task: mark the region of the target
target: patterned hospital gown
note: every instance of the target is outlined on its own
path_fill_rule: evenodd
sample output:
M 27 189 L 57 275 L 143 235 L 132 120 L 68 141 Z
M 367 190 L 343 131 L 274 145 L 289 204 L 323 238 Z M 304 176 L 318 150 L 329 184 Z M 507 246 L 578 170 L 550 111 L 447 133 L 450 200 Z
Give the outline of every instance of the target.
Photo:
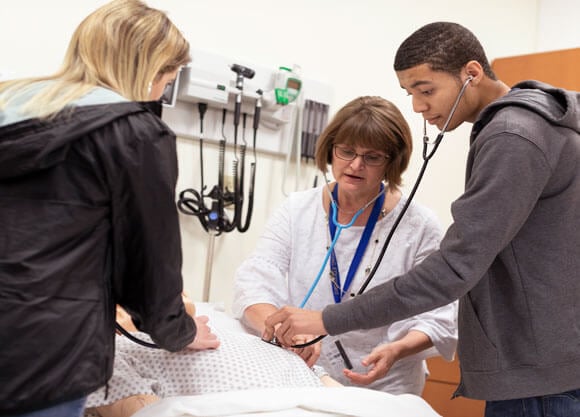
M 266 343 L 256 336 L 237 332 L 214 330 L 221 342 L 219 349 L 200 351 L 185 351 L 173 353 L 158 349 L 153 349 L 139 345 L 122 336 L 116 336 L 116 352 L 113 375 L 108 384 L 108 396 L 105 386 L 88 396 L 86 408 L 107 405 L 126 397 L 141 394 L 157 395 L 162 398 L 181 395 L 197 395 L 209 393 L 260 388 L 322 386 L 319 376 L 325 373 L 320 367 L 314 371 L 307 366 L 300 357 L 293 353 Z M 145 333 L 134 333 L 138 337 L 147 341 L 151 340 Z

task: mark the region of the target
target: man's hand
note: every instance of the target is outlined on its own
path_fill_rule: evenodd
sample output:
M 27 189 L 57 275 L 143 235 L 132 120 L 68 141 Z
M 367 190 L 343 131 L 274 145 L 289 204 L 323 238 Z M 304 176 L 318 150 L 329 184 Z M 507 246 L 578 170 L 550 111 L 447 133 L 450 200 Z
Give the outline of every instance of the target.
M 275 336 L 280 344 L 284 346 L 292 346 L 294 337 L 298 335 L 311 334 L 323 335 L 327 333 L 322 320 L 322 312 L 318 311 L 306 310 L 294 307 L 285 306 L 268 317 L 265 322 L 265 329 L 262 338 L 265 340 L 271 340 Z
M 342 373 L 355 384 L 367 385 L 387 375 L 387 374 L 395 362 L 410 355 L 418 353 L 433 346 L 432 342 L 428 335 L 418 330 L 410 330 L 404 337 L 399 340 L 393 342 L 380 345 L 374 348 L 369 355 L 362 360 L 362 365 L 371 369 L 365 374 L 361 374 L 345 369 Z
M 192 350 L 198 350 L 215 349 L 220 345 L 220 341 L 218 340 L 216 335 L 212 333 L 210 328 L 207 324 L 210 319 L 206 316 L 198 316 L 193 318 L 197 328 L 197 332 L 194 341 L 189 344 L 186 348 Z
M 375 347 L 370 354 L 365 357 L 362 361 L 362 365 L 370 369 L 365 373 L 358 373 L 348 369 L 343 369 L 343 374 L 352 382 L 359 385 L 367 385 L 387 375 L 388 372 L 399 357 L 399 352 L 394 344 L 387 343 Z

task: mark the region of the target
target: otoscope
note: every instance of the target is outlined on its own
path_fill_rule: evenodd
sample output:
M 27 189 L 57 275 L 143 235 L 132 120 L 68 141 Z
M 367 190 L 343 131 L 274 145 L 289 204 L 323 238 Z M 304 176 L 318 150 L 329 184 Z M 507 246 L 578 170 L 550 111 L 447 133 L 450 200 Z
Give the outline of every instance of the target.
M 259 124 L 262 104 L 262 97 L 263 91 L 260 89 L 257 90 L 258 98 L 255 105 L 253 121 L 253 160 L 250 167 L 250 181 L 248 206 L 245 221 L 242 226 L 241 215 L 244 198 L 243 194 L 245 153 L 246 149 L 246 144 L 244 143 L 241 148 L 241 173 L 239 179 L 239 191 L 240 198 L 239 205 L 235 206 L 238 211 L 238 215 L 237 230 L 243 233 L 247 231 L 249 227 L 253 211 L 254 193 L 256 166 L 256 144 L 257 132 Z M 245 129 L 245 116 L 244 118 L 244 131 Z
M 241 213 L 243 201 L 243 184 L 240 180 L 241 176 L 239 172 L 239 161 L 237 157 L 237 145 L 238 129 L 240 121 L 242 98 L 244 77 L 250 79 L 254 77 L 255 71 L 247 67 L 237 64 L 232 64 L 230 68 L 236 75 L 235 87 L 239 90 L 236 96 L 234 108 L 234 157 L 233 166 L 234 188 L 234 217 L 231 229 L 236 227 L 240 228 L 241 218 Z M 242 146 L 241 155 L 242 173 L 245 156 L 245 146 Z

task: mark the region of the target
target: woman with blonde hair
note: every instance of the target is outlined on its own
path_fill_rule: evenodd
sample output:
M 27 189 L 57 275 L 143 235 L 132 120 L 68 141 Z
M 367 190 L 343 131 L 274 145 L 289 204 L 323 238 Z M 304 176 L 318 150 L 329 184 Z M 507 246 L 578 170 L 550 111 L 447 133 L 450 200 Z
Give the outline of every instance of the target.
M 55 75 L 0 83 L 0 293 L 0 337 L 2 341 L 0 415 L 77 417 L 81 414 L 87 394 L 106 384 L 113 370 L 115 304 L 119 304 L 131 315 L 132 321 L 160 347 L 169 351 L 215 348 L 220 344 L 208 327 L 206 317 L 189 317 L 182 302 L 181 245 L 177 211 L 174 202 L 177 168 L 175 136 L 159 117 L 159 100 L 165 87 L 175 79 L 181 66 L 190 61 L 189 44 L 164 13 L 136 0 L 118 0 L 108 3 L 86 17 L 73 34 L 62 68 Z

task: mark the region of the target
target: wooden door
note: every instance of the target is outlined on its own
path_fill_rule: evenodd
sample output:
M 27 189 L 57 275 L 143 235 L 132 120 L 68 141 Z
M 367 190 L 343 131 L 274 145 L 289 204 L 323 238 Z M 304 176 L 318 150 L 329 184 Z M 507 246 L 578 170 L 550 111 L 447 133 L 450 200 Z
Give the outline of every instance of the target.
M 510 87 L 522 80 L 533 79 L 545 82 L 555 86 L 576 91 L 580 91 L 580 48 L 569 49 L 494 59 L 491 65 L 498 78 L 504 82 Z
M 446 361 L 440 357 L 434 357 L 427 360 L 427 362 L 430 373 L 425 386 L 422 397 L 432 406 L 435 411 L 445 417 L 483 417 L 485 405 L 484 401 L 468 399 L 463 397 L 451 398 L 459 383 L 460 379 L 459 364 L 457 358 L 451 362 Z

